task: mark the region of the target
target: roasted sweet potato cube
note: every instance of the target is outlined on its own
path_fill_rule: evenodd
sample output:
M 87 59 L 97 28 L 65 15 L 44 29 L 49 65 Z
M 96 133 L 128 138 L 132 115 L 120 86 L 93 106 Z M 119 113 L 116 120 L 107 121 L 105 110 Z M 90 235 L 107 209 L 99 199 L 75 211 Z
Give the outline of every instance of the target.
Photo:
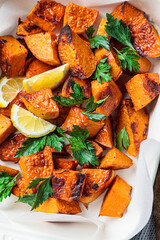
M 80 34 L 84 33 L 86 29 L 92 25 L 94 25 L 97 19 L 99 13 L 97 10 L 88 8 L 86 7 L 79 6 L 74 3 L 69 2 L 66 7 L 65 12 L 63 25 L 64 27 L 67 23 L 70 26 L 71 30 L 75 33 Z
M 120 63 L 117 55 L 113 49 L 111 47 L 109 52 L 105 49 L 101 47 L 98 49 L 96 49 L 95 54 L 95 55 L 97 59 L 98 64 L 100 60 L 107 57 L 108 58 L 107 61 L 108 64 L 111 65 L 110 73 L 113 78 L 114 81 L 118 80 L 118 79 L 123 72 L 120 66 Z
M 42 32 L 42 29 L 40 28 L 32 22 L 28 20 L 21 21 L 20 19 L 20 21 L 17 28 L 17 35 L 24 36 L 25 36 L 38 33 Z
M 61 169 L 63 170 L 56 170 L 53 172 L 52 185 L 53 193 L 53 197 L 58 199 L 65 200 L 70 202 L 74 201 L 78 201 L 80 197 L 81 197 L 85 182 L 85 174 L 83 174 L 78 171 L 67 170 Z
M 134 107 L 130 99 L 126 99 L 124 100 L 123 100 L 118 113 L 117 122 L 118 123 L 116 129 L 116 131 L 117 133 L 126 126 L 126 130 L 128 134 L 130 143 L 129 147 L 126 150 L 130 156 L 134 156 L 135 157 L 138 155 L 140 147 L 140 143 L 147 138 L 149 121 L 149 116 L 145 108 L 142 109 L 138 111 L 135 111 Z
M 116 148 L 114 146 L 112 149 L 108 151 L 106 155 L 102 158 L 100 168 L 105 169 L 112 169 L 116 170 L 117 169 L 121 169 L 128 168 L 133 165 L 132 159 L 131 159 L 126 155 Z
M 8 167 L 1 165 L 0 166 L 0 172 L 4 172 L 8 174 L 13 177 L 17 175 L 19 172 L 18 170 Z
M 110 170 L 94 169 L 83 169 L 82 173 L 85 174 L 86 174 L 86 179 L 82 195 L 80 199 L 80 202 L 84 203 L 86 205 L 95 200 L 98 196 L 102 194 L 110 184 L 112 181 L 114 177 L 114 171 Z
M 12 192 L 15 196 L 19 197 L 21 195 L 30 194 L 34 193 L 32 191 L 32 189 L 28 189 L 26 188 L 27 186 L 24 178 L 21 178 L 14 187 L 13 186 Z
M 97 80 L 95 80 L 91 82 L 92 95 L 94 96 L 95 103 L 96 102 L 102 99 L 103 99 L 108 96 L 108 97 L 98 109 L 97 107 L 97 112 L 101 113 L 107 116 L 107 117 L 117 108 L 120 103 L 122 96 L 122 95 L 118 87 L 114 81 L 112 80 L 108 82 L 103 82 L 102 80 L 102 84 L 97 82 Z
M 108 119 L 105 119 L 105 124 L 101 130 L 100 130 L 95 139 L 95 141 L 106 147 L 112 148 L 113 146 L 113 131 L 111 122 L 110 118 L 106 118 Z
M 96 67 L 97 60 L 92 51 L 86 43 L 79 36 L 70 29 L 69 25 L 66 25 L 61 31 L 59 36 L 58 43 L 58 51 L 60 60 L 62 64 L 69 63 L 70 69 L 72 75 L 81 79 L 85 79 L 90 77 L 93 73 L 95 71 Z
M 86 98 L 90 98 L 91 96 L 91 85 L 89 80 L 82 80 L 76 77 L 74 77 L 70 75 L 66 80 L 63 86 L 62 91 L 62 96 L 65 97 L 70 97 L 70 95 L 69 94 L 73 92 L 71 86 L 72 81 L 76 82 L 79 85 L 84 88 L 84 94 Z
M 50 122 L 54 124 L 56 121 L 56 125 L 58 126 L 61 126 L 64 122 L 69 113 L 70 109 L 70 107 L 67 107 L 57 104 L 59 109 L 59 117 L 54 120 L 49 120 Z
M 53 67 L 52 66 L 42 62 L 37 59 L 36 59 L 32 61 L 27 69 L 26 73 L 26 77 L 27 79 L 39 74 L 40 74 L 49 70 L 53 69 Z
M 50 98 L 53 96 L 52 92 L 50 88 L 45 88 L 47 89 L 42 89 L 36 92 L 29 94 L 30 93 L 26 94 L 23 98 L 23 101 L 26 107 L 29 111 L 33 113 L 37 116 L 43 119 L 54 119 L 58 117 L 59 115 L 59 109 L 56 102 Z
M 14 131 L 14 128 L 12 123 L 10 119 L 7 117 L 1 114 L 0 115 L 0 144 L 5 141 L 8 136 Z
M 125 84 L 126 88 L 133 103 L 135 110 L 137 111 L 141 109 L 151 102 L 157 95 L 159 95 L 160 86 L 159 85 L 159 78 L 158 73 L 148 73 L 144 74 L 138 74 L 135 76 Z
M 79 203 L 75 201 L 70 202 L 63 200 L 49 197 L 51 198 L 48 199 L 41 205 L 37 208 L 36 207 L 35 212 L 42 212 L 49 213 L 66 214 L 76 214 L 81 212 L 81 210 L 79 206 Z
M 55 66 L 59 66 L 60 64 L 59 57 L 58 59 L 57 44 L 57 37 L 54 33 L 50 32 L 47 32 L 43 33 L 39 33 L 31 35 L 25 37 L 25 39 L 27 46 L 35 57 L 41 61 L 47 64 Z
M 113 10 L 112 15 L 119 20 L 121 20 L 122 19 L 128 26 L 131 22 L 133 18 L 134 20 L 134 18 L 138 13 L 142 13 L 144 16 L 144 12 L 141 11 L 136 8 L 127 2 L 125 1 Z
M 138 59 L 137 60 L 138 64 L 139 62 L 140 69 L 139 67 L 139 72 L 140 74 L 147 73 L 149 72 L 151 67 L 151 63 L 147 58 L 139 56 L 141 57 Z
M 159 57 L 160 55 L 160 38 L 157 31 L 151 23 L 146 19 L 142 13 L 138 13 L 133 19 L 129 27 L 130 27 L 130 30 L 134 46 L 137 52 L 142 56 L 155 57 Z
M 65 6 L 55 1 L 49 0 L 41 0 L 37 2 L 37 3 L 31 11 L 27 17 L 28 19 L 45 31 L 52 31 L 56 28 L 58 24 L 61 20 L 64 14 L 65 8 Z
M 107 193 L 103 201 L 102 206 L 100 212 L 100 216 L 121 217 L 122 217 L 124 212 L 129 204 L 131 200 L 130 194 L 132 187 L 125 181 L 117 175 L 111 187 Z
M 102 120 L 99 122 L 95 122 L 91 120 L 85 115 L 82 113 L 84 110 L 83 108 L 73 107 L 72 106 L 67 117 L 65 121 L 61 127 L 63 129 L 70 132 L 72 131 L 73 125 L 79 125 L 81 129 L 82 128 L 87 129 L 90 134 L 90 138 L 96 135 L 101 128 L 102 128 L 104 124 L 104 120 Z
M 104 36 L 109 37 L 106 31 L 105 30 L 105 25 L 107 25 L 107 20 L 104 18 L 102 18 L 100 23 L 99 26 L 97 33 L 97 35 L 100 35 Z
M 54 165 L 53 164 L 52 153 L 51 149 L 47 146 L 46 146 L 43 151 L 39 152 L 23 157 L 21 157 L 19 163 L 21 170 L 21 171 L 26 182 L 26 184 L 29 184 L 31 180 L 35 179 L 36 178 L 43 178 L 48 177 L 53 174 Z
M 21 76 L 24 74 L 24 70 L 25 62 L 28 52 L 26 48 L 21 44 L 14 37 L 10 35 L 8 35 L 0 37 L 0 66 L 2 70 L 8 79 L 9 78 L 14 77 Z
M 64 169 L 75 170 L 77 166 L 77 163 L 74 159 L 70 158 L 54 158 L 54 168 L 57 169 Z

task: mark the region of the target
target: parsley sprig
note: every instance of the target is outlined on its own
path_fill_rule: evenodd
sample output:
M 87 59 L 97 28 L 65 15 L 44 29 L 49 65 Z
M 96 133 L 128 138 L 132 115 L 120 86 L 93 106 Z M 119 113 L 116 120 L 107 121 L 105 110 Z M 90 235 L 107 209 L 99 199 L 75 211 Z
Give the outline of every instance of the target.
M 129 138 L 128 134 L 126 130 L 126 126 L 125 124 L 124 128 L 119 131 L 116 137 L 116 146 L 121 152 L 123 147 L 126 149 L 128 149 L 128 148 L 130 144 Z

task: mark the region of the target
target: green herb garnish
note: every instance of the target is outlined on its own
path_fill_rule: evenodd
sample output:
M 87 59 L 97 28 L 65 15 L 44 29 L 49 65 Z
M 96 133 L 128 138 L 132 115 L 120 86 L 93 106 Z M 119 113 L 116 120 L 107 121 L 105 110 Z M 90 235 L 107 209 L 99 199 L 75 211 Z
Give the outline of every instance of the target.
M 128 149 L 128 148 L 130 144 L 129 138 L 128 134 L 126 130 L 126 126 L 125 124 L 124 128 L 119 131 L 116 137 L 116 146 L 121 152 L 123 147 L 126 149 Z

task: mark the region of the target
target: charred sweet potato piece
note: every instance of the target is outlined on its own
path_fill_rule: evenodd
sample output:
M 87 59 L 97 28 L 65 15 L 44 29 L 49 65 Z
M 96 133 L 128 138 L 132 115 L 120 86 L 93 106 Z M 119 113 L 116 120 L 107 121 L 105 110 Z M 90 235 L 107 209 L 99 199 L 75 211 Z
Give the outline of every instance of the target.
M 113 170 L 119 169 L 128 168 L 133 165 L 132 159 L 131 159 L 126 155 L 116 148 L 114 147 L 108 152 L 107 153 L 103 158 L 102 157 L 100 168 L 107 169 L 115 169 Z
M 14 128 L 12 123 L 10 119 L 7 117 L 1 114 L 0 115 L 0 144 L 5 141 L 8 136 L 14 131 Z
M 142 56 L 155 57 L 159 57 L 160 55 L 160 38 L 157 31 L 151 23 L 146 19 L 142 13 L 138 13 L 133 19 L 129 27 L 134 45 L 135 48 L 138 53 Z
M 126 88 L 133 103 L 135 110 L 137 111 L 141 109 L 151 102 L 157 95 L 159 95 L 160 86 L 159 85 L 159 78 L 158 73 L 148 73 L 144 74 L 138 74 L 135 76 L 125 84 Z
M 147 138 L 149 121 L 149 116 L 145 108 L 142 109 L 138 111 L 135 111 L 134 107 L 130 99 L 127 99 L 123 100 L 118 113 L 117 120 L 118 125 L 117 123 L 116 131 L 117 133 L 122 129 L 123 129 L 126 124 L 126 130 L 128 134 L 129 138 L 130 144 L 127 150 L 126 150 L 130 156 L 134 156 L 135 157 L 138 155 L 140 147 L 140 143 Z
M 95 122 L 91 120 L 85 115 L 82 113 L 84 110 L 83 108 L 73 107 L 72 106 L 67 117 L 65 121 L 61 127 L 63 129 L 70 132 L 71 130 L 72 132 L 73 125 L 79 125 L 81 129 L 82 128 L 87 129 L 90 134 L 90 138 L 96 135 L 98 132 L 103 126 L 104 125 L 104 121 L 102 120 L 99 122 Z
M 74 77 L 70 75 L 66 81 L 65 82 L 62 89 L 62 96 L 65 97 L 70 97 L 69 93 L 72 93 L 73 92 L 71 88 L 72 81 L 76 82 L 79 85 L 84 88 L 84 94 L 86 98 L 90 98 L 91 96 L 91 85 L 89 80 L 82 80 L 76 77 Z
M 47 64 L 42 62 L 37 59 L 36 59 L 32 61 L 27 69 L 26 73 L 26 77 L 27 79 L 39 74 L 40 74 L 49 70 L 53 69 L 53 67 Z
M 108 82 L 103 82 L 102 80 L 102 84 L 97 82 L 97 80 L 95 80 L 91 82 L 92 95 L 94 96 L 95 103 L 96 102 L 102 99 L 103 99 L 108 96 L 108 97 L 104 102 L 98 109 L 97 107 L 97 112 L 101 113 L 107 116 L 108 117 L 117 107 L 120 103 L 122 96 L 122 95 L 118 87 L 114 81 L 112 80 Z
M 141 11 L 136 8 L 127 2 L 125 1 L 113 10 L 112 15 L 119 20 L 121 20 L 122 19 L 128 26 L 131 22 L 133 18 L 134 20 L 134 18 L 138 13 L 142 13 L 144 16 L 144 12 Z
M 121 217 L 122 217 L 124 212 L 129 204 L 131 200 L 130 194 L 132 187 L 125 181 L 117 175 L 111 187 L 107 193 L 103 201 L 102 206 L 100 212 L 100 216 Z
M 24 36 L 38 33 L 42 32 L 42 29 L 41 29 L 36 25 L 32 22 L 28 20 L 21 21 L 20 19 L 20 22 L 17 28 L 17 35 Z
M 28 19 L 45 31 L 52 31 L 56 28 L 58 24 L 61 20 L 64 14 L 65 8 L 65 6 L 52 0 L 41 0 L 37 2 L 37 3 L 31 11 L 27 17 Z
M 57 44 L 57 37 L 54 33 L 50 32 L 47 32 L 43 33 L 39 33 L 27 36 L 25 38 L 26 43 L 28 47 L 34 56 L 41 61 L 47 64 L 55 66 L 59 66 L 60 64 L 59 57 L 58 59 Z
M 82 173 L 85 174 L 86 174 L 86 179 L 82 195 L 80 199 L 80 202 L 84 203 L 86 205 L 95 200 L 98 196 L 102 194 L 110 184 L 112 181 L 114 177 L 114 171 L 110 170 L 94 169 L 83 169 Z
M 15 155 L 18 149 L 19 148 L 21 147 L 23 142 L 27 139 L 25 136 L 20 133 L 11 135 L 11 137 L 10 137 L 3 142 L 0 146 L 0 159 L 3 161 L 11 161 L 18 162 L 19 160 L 19 158 L 14 158 Z
M 54 120 L 49 120 L 50 122 L 54 124 L 55 122 L 57 126 L 61 126 L 64 122 L 69 113 L 70 109 L 70 107 L 67 107 L 57 104 L 59 109 L 59 117 Z
M 63 25 L 64 27 L 67 23 L 70 26 L 71 30 L 75 33 L 80 34 L 84 33 L 86 29 L 92 25 L 94 25 L 97 19 L 99 13 L 97 10 L 88 8 L 86 7 L 79 6 L 74 3 L 69 2 L 66 7 L 65 12 Z
M 83 174 L 77 171 L 67 170 L 61 169 L 63 170 L 55 170 L 53 173 L 52 183 L 53 195 L 54 198 L 65 200 L 70 202 L 74 201 L 78 201 L 82 193 L 84 187 L 85 181 L 85 174 Z
M 32 189 L 27 189 L 26 186 L 27 186 L 24 178 L 21 178 L 14 187 L 13 186 L 12 192 L 15 196 L 19 197 L 19 195 L 32 194 Z
M 21 76 L 24 74 L 24 70 L 25 62 L 28 52 L 26 48 L 21 44 L 14 37 L 10 35 L 8 35 L 0 37 L 0 66 L 2 70 L 8 79 L 9 78 L 14 77 Z
M 53 96 L 52 92 L 50 88 L 45 88 L 47 89 L 42 89 L 39 91 L 29 94 L 30 93 L 26 94 L 23 98 L 23 101 L 26 107 L 29 111 L 33 113 L 37 116 L 44 119 L 54 119 L 58 117 L 59 115 L 59 110 L 56 102 L 50 98 Z
M 97 35 L 100 35 L 108 37 L 108 35 L 106 31 L 105 30 L 105 25 L 107 25 L 107 20 L 104 18 L 102 18 L 100 23 L 99 26 L 97 33 Z
M 96 68 L 96 59 L 92 51 L 86 43 L 75 33 L 70 29 L 69 25 L 66 25 L 61 31 L 59 36 L 58 43 L 58 51 L 60 60 L 62 64 L 69 63 L 70 67 L 70 70 L 72 75 L 81 79 L 85 79 L 90 77 L 92 75 Z
M 54 158 L 54 165 L 55 169 L 65 169 L 74 170 L 76 169 L 77 163 L 74 159 L 70 158 Z
M 51 198 L 48 199 L 41 205 L 37 208 L 36 207 L 35 212 L 42 212 L 49 213 L 66 214 L 76 214 L 81 212 L 81 210 L 79 206 L 79 203 L 75 201 L 70 202 L 63 200 L 49 197 Z
M 52 153 L 51 149 L 47 146 L 46 146 L 43 151 L 39 152 L 23 157 L 21 157 L 19 163 L 21 170 L 21 171 L 26 182 L 26 184 L 29 184 L 32 179 L 39 178 L 48 177 L 53 174 L 53 170 L 54 168 L 53 164 Z
M 8 174 L 13 177 L 17 175 L 19 172 L 18 170 L 8 167 L 1 165 L 0 166 L 0 172 L 4 172 Z
M 108 119 L 105 119 L 105 124 L 98 134 L 97 135 L 95 139 L 95 141 L 106 147 L 112 148 L 113 146 L 113 131 L 111 122 L 110 118 L 106 118 Z
M 111 47 L 109 52 L 105 49 L 101 47 L 98 49 L 96 49 L 95 54 L 95 55 L 97 59 L 98 64 L 100 60 L 107 57 L 108 58 L 107 61 L 108 64 L 111 65 L 110 73 L 113 78 L 114 81 L 118 80 L 118 79 L 123 72 L 120 66 L 120 63 L 117 55 L 113 49 Z

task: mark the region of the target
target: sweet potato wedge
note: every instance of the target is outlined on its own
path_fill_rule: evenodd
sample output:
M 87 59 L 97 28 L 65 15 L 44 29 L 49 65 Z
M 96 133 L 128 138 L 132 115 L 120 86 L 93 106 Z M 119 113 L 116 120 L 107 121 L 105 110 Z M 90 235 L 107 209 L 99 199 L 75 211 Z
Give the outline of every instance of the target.
M 27 186 L 24 178 L 21 178 L 14 187 L 13 186 L 12 192 L 15 196 L 19 197 L 19 195 L 32 194 L 32 192 L 33 194 L 32 189 L 27 189 L 26 186 Z
M 0 37 L 0 66 L 2 70 L 8 79 L 9 78 L 14 77 L 21 76 L 24 74 L 24 70 L 25 62 L 28 52 L 26 48 L 16 40 L 13 36 L 9 35 L 4 36 Z
M 100 35 L 104 36 L 109 37 L 106 31 L 105 30 L 105 25 L 107 25 L 107 20 L 104 18 L 102 18 L 100 23 L 99 26 L 97 33 L 97 35 Z
M 108 152 L 107 153 L 104 157 L 103 157 L 101 161 L 100 168 L 105 169 L 115 169 L 113 170 L 128 168 L 133 165 L 132 159 L 131 159 L 126 155 L 116 148 L 114 147 Z
M 63 129 L 70 132 L 71 130 L 72 132 L 73 125 L 79 125 L 81 129 L 82 128 L 87 129 L 89 131 L 90 135 L 89 137 L 91 138 L 97 134 L 99 130 L 103 127 L 104 123 L 104 120 L 102 120 L 99 122 L 95 122 L 91 120 L 85 115 L 80 112 L 82 112 L 85 110 L 82 108 L 75 107 L 71 107 L 71 108 L 68 115 L 66 119 L 61 127 Z
M 65 97 L 70 97 L 69 93 L 72 93 L 73 92 L 71 88 L 71 84 L 73 80 L 75 82 L 79 85 L 84 88 L 84 94 L 86 98 L 90 98 L 91 96 L 91 85 L 89 80 L 82 80 L 76 77 L 74 77 L 70 75 L 66 81 L 65 82 L 62 89 L 62 96 Z
M 138 74 L 135 76 L 125 84 L 127 91 L 133 103 L 135 110 L 137 111 L 141 109 L 151 102 L 157 95 L 159 95 L 160 86 L 159 85 L 159 78 L 158 73 L 148 73 L 144 74 Z
M 44 33 L 39 33 L 27 36 L 25 38 L 26 43 L 28 47 L 34 56 L 41 61 L 47 64 L 55 66 L 59 66 L 60 64 L 59 57 L 58 59 L 57 44 L 57 37 L 54 33 L 50 32 L 42 32 Z
M 35 24 L 45 31 L 52 31 L 56 28 L 58 24 L 61 20 L 64 14 L 65 8 L 65 6 L 52 0 L 41 0 L 37 2 L 37 3 L 28 15 L 27 18 Z
M 108 82 L 103 82 L 102 80 L 102 84 L 97 82 L 97 80 L 95 80 L 91 82 L 92 95 L 94 96 L 95 103 L 96 102 L 102 99 L 103 99 L 108 96 L 108 98 L 104 102 L 98 109 L 97 107 L 97 112 L 101 113 L 107 116 L 107 117 L 117 108 L 120 103 L 122 96 L 122 95 L 118 87 L 114 81 L 112 80 Z
M 42 89 L 36 92 L 29 94 L 30 93 L 26 94 L 23 98 L 23 101 L 26 107 L 29 111 L 33 113 L 37 116 L 44 119 L 54 119 L 58 117 L 59 115 L 59 109 L 56 102 L 50 98 L 53 96 L 52 92 L 50 88 L 45 88 L 47 89 Z
M 43 178 L 48 177 L 53 174 L 53 170 L 54 168 L 53 164 L 52 153 L 51 149 L 47 146 L 46 146 L 43 151 L 39 152 L 23 157 L 21 157 L 19 163 L 21 170 L 22 173 L 27 185 L 31 182 L 30 181 L 36 178 Z
M 108 64 L 111 65 L 110 73 L 113 78 L 114 81 L 118 80 L 118 79 L 123 72 L 120 66 L 120 63 L 118 57 L 116 53 L 113 49 L 114 48 L 110 48 L 110 51 L 108 51 L 105 49 L 101 47 L 98 49 L 96 49 L 95 54 L 95 55 L 97 59 L 98 64 L 100 60 L 107 57 L 108 58 L 107 61 Z
M 64 169 L 75 170 L 77 166 L 77 163 L 74 159 L 70 158 L 54 158 L 54 168 L 57 169 Z
M 95 141 L 106 147 L 112 148 L 113 146 L 113 131 L 111 122 L 110 118 L 106 118 L 108 119 L 105 119 L 105 124 L 101 130 L 99 132 L 95 138 Z
M 130 156 L 134 156 L 135 157 L 138 155 L 140 147 L 140 143 L 147 138 L 149 121 L 149 116 L 145 108 L 142 109 L 138 111 L 135 111 L 134 107 L 130 99 L 126 99 L 124 100 L 123 100 L 118 113 L 117 120 L 118 125 L 117 123 L 116 131 L 117 133 L 122 129 L 123 129 L 126 124 L 126 130 L 129 136 L 130 145 L 129 146 L 126 150 Z
M 8 174 L 13 177 L 17 175 L 19 172 L 18 170 L 8 167 L 1 165 L 0 166 L 0 172 L 4 172 Z
M 78 201 L 80 197 L 81 197 L 85 182 L 85 174 L 83 174 L 78 171 L 67 170 L 61 169 L 63 170 L 56 170 L 53 172 L 52 185 L 53 193 L 53 197 L 56 198 L 63 200 L 69 201 L 70 202 L 74 201 Z
M 142 13 L 138 13 L 133 19 L 129 26 L 134 46 L 136 50 L 141 56 L 146 57 L 144 56 L 153 57 L 159 57 L 160 55 L 160 38 L 157 31 L 151 23 L 146 19 Z
M 138 64 L 139 62 L 140 69 L 139 67 L 139 72 L 140 74 L 147 73 L 149 72 L 151 67 L 151 63 L 147 58 L 139 56 L 141 57 L 138 59 L 137 60 Z
M 1 114 L 0 115 L 0 144 L 6 140 L 7 138 L 15 129 L 13 126 L 13 125 L 10 119 L 7 117 Z
M 29 64 L 29 68 L 28 66 L 26 73 L 26 77 L 27 79 L 39 74 L 40 74 L 49 70 L 53 69 L 53 67 L 52 66 L 42 62 L 37 59 L 35 59 Z
M 85 79 L 90 77 L 92 75 L 96 68 L 96 64 L 97 62 L 95 57 L 92 51 L 86 43 L 75 33 L 70 29 L 69 25 L 67 25 L 63 28 L 62 28 L 59 36 L 58 43 L 58 51 L 60 60 L 62 64 L 69 63 L 70 67 L 70 70 L 72 75 L 81 79 Z
M 112 181 L 114 177 L 114 171 L 110 170 L 94 169 L 83 169 L 82 173 L 85 174 L 86 174 L 86 179 L 82 195 L 80 199 L 80 202 L 84 203 L 86 205 L 93 201 L 105 191 Z
M 38 33 L 42 32 L 42 29 L 40 28 L 32 22 L 28 20 L 21 21 L 20 19 L 17 29 L 17 35 L 24 36 L 25 36 Z
M 124 2 L 117 7 L 112 11 L 112 15 L 119 20 L 121 20 L 122 19 L 128 26 L 131 22 L 133 18 L 134 20 L 134 18 L 138 13 L 142 13 L 144 16 L 144 12 L 141 11 L 133 6 L 127 2 L 126 1 Z
M 80 34 L 84 33 L 87 28 L 88 27 L 95 24 L 96 21 L 99 13 L 97 10 L 88 8 L 87 7 L 79 6 L 74 3 L 69 2 L 66 7 L 65 12 L 63 25 L 64 27 L 67 23 L 70 27 L 71 29 L 74 33 Z
M 59 109 L 59 117 L 54 120 L 48 120 L 54 124 L 56 121 L 56 125 L 58 126 L 61 126 L 64 122 L 69 113 L 70 109 L 70 107 L 67 107 L 57 104 Z
M 35 212 L 42 212 L 49 213 L 66 214 L 76 214 L 81 212 L 81 210 L 79 206 L 79 203 L 75 201 L 70 202 L 63 200 L 49 197 L 51 198 L 48 199 L 41 205 L 37 208 L 36 207 Z
M 120 217 L 122 217 L 124 212 L 129 204 L 131 200 L 130 194 L 132 187 L 125 181 L 117 175 L 111 187 L 107 193 L 103 201 L 100 212 L 100 216 Z

